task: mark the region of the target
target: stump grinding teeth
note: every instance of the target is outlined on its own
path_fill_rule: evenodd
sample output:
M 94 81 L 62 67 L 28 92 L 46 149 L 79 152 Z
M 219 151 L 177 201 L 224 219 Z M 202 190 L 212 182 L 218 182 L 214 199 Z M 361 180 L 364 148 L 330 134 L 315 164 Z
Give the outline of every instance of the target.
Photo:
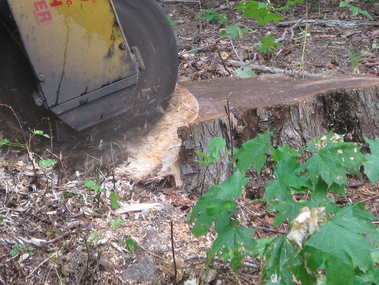
M 138 125 L 142 126 L 147 123 L 152 124 L 162 115 L 168 104 L 169 99 L 175 88 L 177 79 L 178 61 L 176 40 L 170 24 L 165 14 L 155 0 L 112 0 L 119 20 L 130 47 L 137 47 L 143 61 L 144 68 L 141 68 L 139 78 L 137 84 L 137 93 L 133 109 L 127 113 L 129 122 L 124 123 L 133 126 Z

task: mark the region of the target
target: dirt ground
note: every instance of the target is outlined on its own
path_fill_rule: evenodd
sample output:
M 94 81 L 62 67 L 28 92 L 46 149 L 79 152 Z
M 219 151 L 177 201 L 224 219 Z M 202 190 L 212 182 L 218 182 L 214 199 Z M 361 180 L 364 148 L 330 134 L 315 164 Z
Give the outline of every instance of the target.
M 175 254 L 177 269 L 177 284 L 196 284 L 201 279 L 209 278 L 209 284 L 258 284 L 260 273 L 260 260 L 252 257 L 245 257 L 246 266 L 239 269 L 238 276 L 219 260 L 214 261 L 214 271 L 206 272 L 205 267 L 206 253 L 215 237 L 212 231 L 208 236 L 197 239 L 190 233 L 191 227 L 186 221 L 186 217 L 197 200 L 196 195 L 170 187 L 169 183 L 137 185 L 125 178 L 112 176 L 112 169 L 106 168 L 90 173 L 75 168 L 67 169 L 65 165 L 65 157 L 74 153 L 49 154 L 54 160 L 63 162 L 44 170 L 32 165 L 25 150 L 2 146 L 0 156 L 0 284 L 174 284 L 173 250 Z M 316 75 L 379 74 L 379 5 L 356 0 L 351 3 L 369 12 L 373 18 L 373 22 L 360 14 L 354 16 L 347 8 L 340 8 L 337 1 L 310 1 L 307 34 L 305 49 L 303 49 L 305 24 L 298 21 L 307 19 L 304 2 L 281 12 L 284 17 L 279 25 L 273 23 L 257 26 L 256 21 L 247 19 L 233 8 L 234 2 L 217 1 L 185 2 L 160 1 L 161 5 L 172 21 L 179 48 L 179 80 L 204 80 L 218 77 L 233 76 L 234 71 L 243 64 L 261 67 L 256 73 L 263 74 L 262 67 L 270 68 L 272 72 L 292 71 L 309 76 Z M 260 237 L 271 236 L 288 231 L 286 225 L 273 228 L 273 214 L 265 211 L 265 203 L 259 200 L 251 201 L 261 197 L 264 192 L 263 185 L 249 184 L 240 203 L 249 226 L 256 228 Z M 369 183 L 350 180 L 346 197 L 337 197 L 341 204 L 352 202 L 366 202 L 366 207 L 378 217 L 378 189 Z M 228 24 L 211 24 L 203 19 L 195 19 L 195 15 L 209 8 L 228 15 Z M 260 53 L 257 48 L 260 38 L 266 35 L 274 35 L 282 41 L 273 53 Z M 219 38 L 220 31 L 233 24 L 248 28 L 249 32 L 241 39 Z M 120 196 L 120 209 L 114 210 L 111 206 L 111 189 Z M 98 181 L 101 186 L 100 190 L 86 184 L 85 180 Z M 351 67 L 356 60 L 356 68 Z

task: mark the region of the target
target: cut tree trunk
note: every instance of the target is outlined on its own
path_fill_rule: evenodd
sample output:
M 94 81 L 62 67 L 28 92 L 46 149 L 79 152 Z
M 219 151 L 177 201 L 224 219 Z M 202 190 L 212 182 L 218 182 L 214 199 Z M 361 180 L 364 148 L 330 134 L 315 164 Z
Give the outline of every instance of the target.
M 336 133 L 345 135 L 345 140 L 360 142 L 364 142 L 364 137 L 372 138 L 379 135 L 379 78 L 363 76 L 338 77 L 323 79 L 295 79 L 288 77 L 271 75 L 246 79 L 232 78 L 225 78 L 199 82 L 181 82 L 198 100 L 200 109 L 198 119 L 188 126 L 179 129 L 178 133 L 183 142 L 179 157 L 180 168 L 185 190 L 204 194 L 210 186 L 219 183 L 229 177 L 231 169 L 229 162 L 231 157 L 226 157 L 206 170 L 204 166 L 194 161 L 202 158 L 195 152 L 202 152 L 209 155 L 207 148 L 208 142 L 215 137 L 223 137 L 230 148 L 232 140 L 234 147 L 240 147 L 243 142 L 253 138 L 269 129 L 273 132 L 272 141 L 273 146 L 286 145 L 295 148 L 299 148 L 307 144 L 314 138 L 328 133 L 332 130 Z M 230 109 L 229 117 L 225 109 L 228 101 Z

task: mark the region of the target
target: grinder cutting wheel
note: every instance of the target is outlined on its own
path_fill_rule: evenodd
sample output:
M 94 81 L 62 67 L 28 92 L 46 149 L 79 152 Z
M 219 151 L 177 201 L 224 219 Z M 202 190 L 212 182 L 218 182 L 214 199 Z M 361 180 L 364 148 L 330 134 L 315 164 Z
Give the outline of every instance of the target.
M 169 22 L 159 5 L 153 0 L 0 0 L 0 96 L 2 101 L 12 106 L 18 113 L 30 119 L 30 114 L 42 116 L 42 106 L 53 113 L 73 129 L 80 131 L 100 123 L 124 113 L 125 124 L 135 125 L 153 121 L 162 114 L 175 87 L 177 76 L 177 50 L 175 38 Z

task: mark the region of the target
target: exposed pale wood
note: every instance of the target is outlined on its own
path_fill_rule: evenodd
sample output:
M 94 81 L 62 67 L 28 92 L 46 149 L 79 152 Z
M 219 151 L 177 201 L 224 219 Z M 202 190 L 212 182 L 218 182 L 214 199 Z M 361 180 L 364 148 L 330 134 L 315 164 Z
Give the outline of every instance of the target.
M 274 132 L 272 139 L 274 145 L 287 145 L 297 148 L 309 143 L 312 138 L 325 134 L 332 130 L 337 133 L 346 135 L 346 139 L 363 142 L 363 136 L 372 137 L 379 135 L 379 78 L 358 76 L 300 80 L 278 75 L 246 79 L 232 78 L 226 78 L 200 82 L 185 82 L 181 83 L 198 99 L 200 108 L 199 117 L 195 122 L 179 130 L 179 135 L 183 142 L 179 160 L 184 186 L 187 191 L 205 192 L 211 185 L 219 183 L 227 177 L 230 170 L 227 157 L 212 167 L 205 173 L 204 167 L 193 160 L 201 158 L 194 151 L 207 153 L 207 145 L 210 139 L 219 136 L 224 138 L 229 142 L 229 129 L 227 117 L 225 110 L 226 100 L 228 96 L 234 119 L 233 131 L 233 139 L 237 147 L 246 141 L 269 129 Z

